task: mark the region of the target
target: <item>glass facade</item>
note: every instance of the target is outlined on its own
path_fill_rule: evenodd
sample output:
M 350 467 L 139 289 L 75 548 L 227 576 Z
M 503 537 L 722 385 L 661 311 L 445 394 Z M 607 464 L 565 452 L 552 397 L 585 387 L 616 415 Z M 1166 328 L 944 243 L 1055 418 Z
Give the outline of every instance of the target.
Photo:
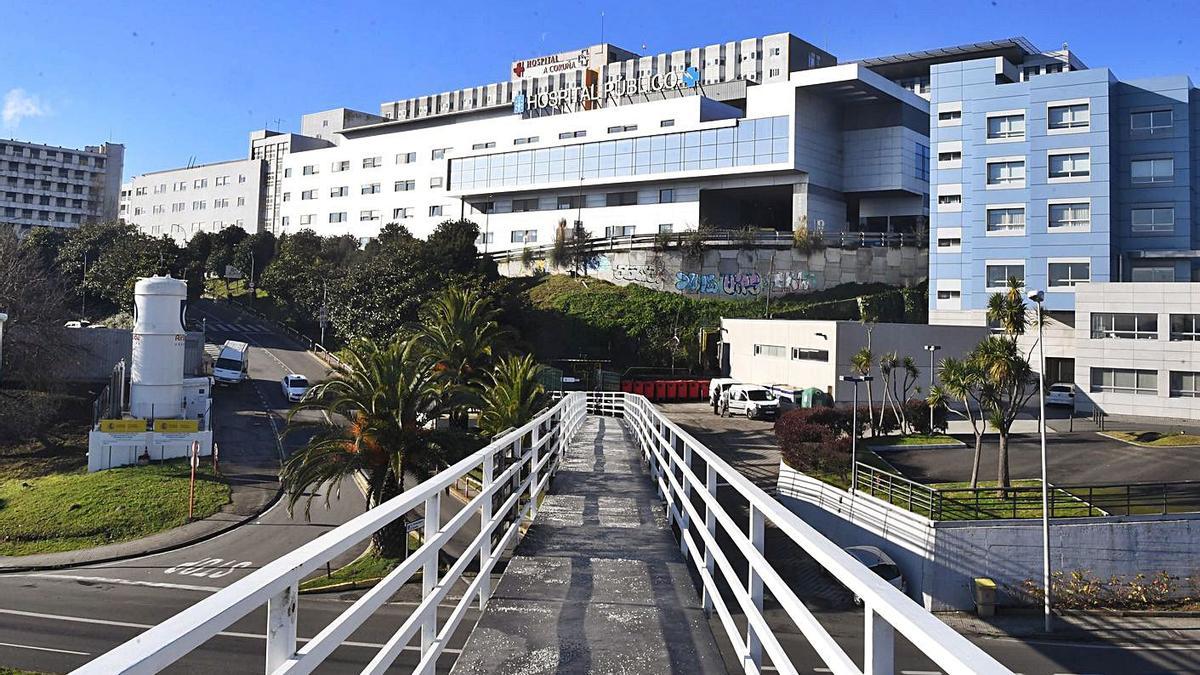
M 767 118 L 741 120 L 733 127 L 663 134 L 636 138 L 585 143 L 540 149 L 532 149 L 453 159 L 450 164 L 450 189 L 479 189 L 606 177 L 617 177 L 788 162 L 789 155 L 789 119 L 786 115 Z

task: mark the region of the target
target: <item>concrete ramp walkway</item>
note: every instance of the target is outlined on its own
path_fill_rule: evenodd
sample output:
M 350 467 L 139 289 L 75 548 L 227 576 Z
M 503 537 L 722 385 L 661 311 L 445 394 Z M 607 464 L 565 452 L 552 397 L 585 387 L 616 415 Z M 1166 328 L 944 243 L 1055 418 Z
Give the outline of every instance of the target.
M 589 417 L 566 451 L 558 473 L 529 532 L 519 546 L 451 672 L 467 675 L 511 673 L 725 673 L 725 668 L 679 548 L 666 523 L 664 511 L 627 428 L 617 418 Z

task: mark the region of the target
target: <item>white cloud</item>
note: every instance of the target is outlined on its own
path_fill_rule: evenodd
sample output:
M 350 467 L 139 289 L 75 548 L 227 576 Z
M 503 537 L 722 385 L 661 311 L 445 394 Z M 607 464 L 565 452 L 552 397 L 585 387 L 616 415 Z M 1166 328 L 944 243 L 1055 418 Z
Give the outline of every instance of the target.
M 2 113 L 3 125 L 7 128 L 16 128 L 25 117 L 40 117 L 49 114 L 49 108 L 35 95 L 31 95 L 19 88 L 12 88 L 5 94 Z

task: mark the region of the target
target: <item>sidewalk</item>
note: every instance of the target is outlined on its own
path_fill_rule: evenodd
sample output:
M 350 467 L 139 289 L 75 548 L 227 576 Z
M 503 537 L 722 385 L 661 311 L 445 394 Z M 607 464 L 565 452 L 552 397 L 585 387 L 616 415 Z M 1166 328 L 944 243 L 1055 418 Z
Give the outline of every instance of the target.
M 958 632 L 971 637 L 1031 639 L 1038 640 L 1068 642 L 1101 642 L 1115 646 L 1135 646 L 1139 647 L 1193 645 L 1200 644 L 1200 615 L 1126 615 L 1098 611 L 1086 612 L 1074 612 L 1054 617 L 1052 633 L 1045 633 L 1043 614 L 1035 611 L 1000 612 L 996 616 L 984 619 L 967 612 L 944 612 L 935 614 L 939 619 Z

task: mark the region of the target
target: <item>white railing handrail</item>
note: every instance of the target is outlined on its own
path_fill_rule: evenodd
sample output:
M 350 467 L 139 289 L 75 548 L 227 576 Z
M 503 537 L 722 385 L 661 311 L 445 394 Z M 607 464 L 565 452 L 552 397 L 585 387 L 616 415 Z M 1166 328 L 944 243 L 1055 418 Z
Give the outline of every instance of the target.
M 538 416 L 420 484 L 290 552 L 77 669 L 79 674 L 153 673 L 167 667 L 260 606 L 268 604 L 267 672 L 310 673 L 349 633 L 347 626 L 357 627 L 421 567 L 424 571 L 422 601 L 412 614 L 422 631 L 422 671 L 430 672 L 449 635 L 437 637 L 437 606 L 448 588 L 458 581 L 475 551 L 479 551 L 480 571 L 443 633 L 451 633 L 476 592 L 482 605 L 490 593 L 488 574 L 526 518 L 536 515 L 538 496 L 546 487 L 563 449 L 582 423 L 587 410 L 583 393 L 567 395 Z M 301 650 L 296 649 L 296 591 L 299 580 L 421 505 L 425 505 L 426 542 L 377 586 Z M 440 495 L 459 478 L 482 465 L 485 486 L 454 518 L 443 525 L 438 516 Z M 436 572 L 439 550 L 478 509 L 482 527 L 465 554 L 444 577 Z M 500 545 L 491 550 L 491 534 L 525 496 L 528 500 L 501 539 Z M 528 467 L 528 475 L 494 514 L 492 498 Z M 495 460 L 511 452 L 513 461 L 494 476 Z M 326 634 L 342 637 L 330 646 L 320 640 Z M 392 648 L 392 660 L 407 643 L 407 639 Z M 380 669 L 390 666 L 390 659 Z
M 759 671 L 762 650 L 766 650 L 778 672 L 795 672 L 761 617 L 762 587 L 767 587 L 834 673 L 863 673 L 800 601 L 763 556 L 763 521 L 772 523 L 864 602 L 868 632 L 865 643 L 867 672 L 889 672 L 892 659 L 892 630 L 897 631 L 948 673 L 1011 673 L 1007 668 L 860 563 L 756 485 L 664 415 L 642 395 L 619 393 L 603 395 L 605 405 L 612 408 L 620 399 L 625 417 L 632 423 L 657 483 L 668 504 L 668 517 L 680 525 L 681 547 L 686 557 L 695 565 L 705 587 L 705 606 L 716 608 L 749 673 Z M 745 532 L 716 500 L 717 481 L 724 482 L 748 501 L 751 513 L 750 532 Z M 721 550 L 707 550 L 714 544 L 717 523 L 749 562 L 752 589 L 747 589 L 734 572 Z M 730 593 L 745 612 L 750 627 L 744 640 L 728 614 L 713 573 L 719 566 Z M 697 475 L 690 464 L 695 456 L 703 461 L 710 475 L 706 478 Z M 703 545 L 698 545 L 689 526 L 694 522 Z M 704 504 L 698 510 L 690 497 L 694 492 Z

